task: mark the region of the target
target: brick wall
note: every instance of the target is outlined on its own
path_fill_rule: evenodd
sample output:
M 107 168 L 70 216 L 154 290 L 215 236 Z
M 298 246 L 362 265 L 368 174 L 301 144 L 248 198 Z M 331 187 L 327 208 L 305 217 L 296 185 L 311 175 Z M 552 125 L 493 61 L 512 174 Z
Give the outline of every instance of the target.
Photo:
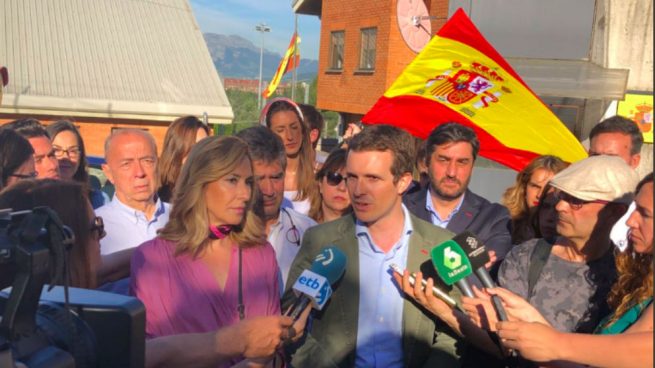
M 73 122 L 79 129 L 84 141 L 87 155 L 104 157 L 104 142 L 107 136 L 111 134 L 112 129 L 119 128 L 131 128 L 146 129 L 153 135 L 157 143 L 158 153 L 161 153 L 165 134 L 169 123 L 167 122 L 158 122 L 139 120 L 110 120 L 87 118 L 74 118 L 69 120 Z M 61 119 L 61 117 L 43 116 L 30 116 L 37 119 L 46 125 Z M 15 116 L 7 115 L 0 117 L 0 124 L 4 124 L 16 119 L 23 118 L 25 116 Z
M 401 36 L 396 17 L 397 0 L 331 0 L 322 2 L 321 31 L 319 57 L 319 68 L 317 92 L 317 107 L 324 109 L 358 115 L 366 113 L 416 55 L 407 46 Z M 377 27 L 376 56 L 375 71 L 371 73 L 358 73 L 360 46 L 360 28 Z M 341 72 L 328 72 L 329 63 L 331 31 L 345 31 L 344 48 L 344 64 Z M 448 0 L 426 0 L 430 15 L 442 18 L 432 21 L 433 35 L 446 20 L 448 9 Z

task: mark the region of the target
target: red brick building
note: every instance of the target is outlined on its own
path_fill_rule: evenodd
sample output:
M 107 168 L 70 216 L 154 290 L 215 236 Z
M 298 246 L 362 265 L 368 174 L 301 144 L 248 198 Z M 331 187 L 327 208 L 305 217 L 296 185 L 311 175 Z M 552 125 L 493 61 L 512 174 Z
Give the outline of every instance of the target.
M 293 4 L 295 13 L 320 16 L 321 27 L 317 94 L 317 108 L 339 112 L 346 123 L 359 121 L 416 55 L 405 42 L 398 25 L 397 8 L 397 0 L 363 1 L 341 0 L 296 0 Z M 448 0 L 425 0 L 424 2 L 430 16 L 437 18 L 430 21 L 433 32 L 444 24 L 448 15 Z M 342 56 L 340 66 L 335 54 L 340 44 L 342 48 Z

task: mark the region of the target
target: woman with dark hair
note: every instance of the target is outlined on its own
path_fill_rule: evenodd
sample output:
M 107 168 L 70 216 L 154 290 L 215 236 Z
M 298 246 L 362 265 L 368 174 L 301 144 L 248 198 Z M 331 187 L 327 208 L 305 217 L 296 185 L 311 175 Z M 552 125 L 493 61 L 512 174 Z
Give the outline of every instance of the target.
M 0 191 L 16 183 L 21 180 L 34 178 L 38 175 L 35 170 L 34 151 L 29 141 L 11 129 L 0 129 Z
M 164 143 L 161 156 L 159 160 L 159 175 L 160 187 L 158 191 L 159 198 L 165 202 L 171 202 L 173 195 L 173 191 L 182 167 L 191 149 L 197 142 L 211 134 L 209 127 L 204 122 L 193 116 L 185 116 L 175 120 L 169 125 L 164 139 Z
M 312 199 L 318 195 L 314 180 L 314 151 L 310 142 L 309 130 L 303 119 L 302 112 L 296 103 L 286 98 L 276 98 L 267 104 L 262 111 L 260 122 L 281 138 L 284 144 L 287 157 L 287 164 L 285 172 L 284 196 L 292 202 L 294 210 L 306 215 L 309 211 Z
M 520 322 L 499 322 L 498 333 L 506 346 L 517 350 L 526 358 L 539 362 L 555 362 L 564 363 L 566 367 L 572 366 L 571 362 L 586 366 L 605 367 L 653 367 L 653 187 L 653 174 L 649 173 L 637 186 L 635 199 L 636 209 L 630 216 L 626 222 L 629 228 L 629 241 L 627 250 L 616 255 L 615 261 L 619 276 L 608 296 L 608 301 L 614 312 L 600 323 L 594 334 L 576 334 L 560 332 L 542 323 L 534 322 L 543 319 L 532 306 L 519 298 L 501 289 L 489 289 L 491 293 L 499 295 L 505 303 L 512 304 L 523 317 Z
M 82 288 L 93 289 L 97 287 L 97 271 L 101 265 L 99 240 L 105 235 L 102 218 L 95 216 L 82 184 L 76 182 L 50 179 L 29 180 L 18 183 L 4 191 L 0 195 L 0 208 L 11 208 L 15 211 L 22 210 L 27 210 L 40 206 L 48 206 L 57 213 L 62 223 L 70 227 L 75 236 L 73 245 L 68 254 L 68 261 L 70 269 L 70 286 Z
M 83 140 L 78 130 L 70 121 L 64 120 L 60 120 L 46 127 L 47 132 L 51 139 L 54 153 L 58 162 L 61 179 L 75 181 L 82 184 L 89 189 L 89 198 L 94 209 L 99 208 L 110 200 L 101 190 L 91 188 L 89 181 L 89 176 L 87 170 L 87 159 Z
M 550 179 L 556 174 L 568 166 L 565 162 L 555 156 L 547 155 L 537 157 L 533 160 L 522 170 L 517 174 L 515 184 L 506 190 L 502 199 L 503 204 L 508 208 L 512 221 L 512 244 L 519 244 L 535 237 L 535 231 L 530 220 L 538 204 L 543 190 Z
M 336 149 L 330 153 L 322 167 L 316 174 L 316 179 L 320 195 L 315 197 L 311 204 L 311 208 L 309 212 L 309 216 L 319 223 L 328 222 L 336 219 L 352 211 L 350 200 L 345 181 L 345 168 L 347 151 L 343 149 Z
M 256 198 L 252 165 L 247 144 L 239 138 L 214 136 L 200 141 L 192 149 L 178 179 L 169 221 L 156 238 L 141 244 L 132 256 L 130 292 L 142 301 L 146 308 L 146 334 L 149 339 L 186 333 L 204 333 L 231 326 L 247 318 L 280 315 L 278 268 L 274 250 L 266 240 L 262 221 L 253 209 Z M 235 364 L 245 359 L 241 356 L 229 364 Z

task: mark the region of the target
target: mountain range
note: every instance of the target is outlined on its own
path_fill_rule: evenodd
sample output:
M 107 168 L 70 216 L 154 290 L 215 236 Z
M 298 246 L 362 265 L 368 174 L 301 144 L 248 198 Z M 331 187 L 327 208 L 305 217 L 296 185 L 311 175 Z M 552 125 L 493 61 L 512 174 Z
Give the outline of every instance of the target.
M 211 33 L 205 33 L 204 37 L 212 59 L 221 77 L 251 79 L 257 79 L 259 75 L 260 48 L 256 46 L 250 41 L 238 35 L 226 35 Z M 264 49 L 263 56 L 263 69 L 262 74 L 264 80 L 269 80 L 273 77 L 282 58 L 281 54 L 275 53 Z M 318 60 L 304 59 L 301 54 L 301 58 L 297 74 L 298 81 L 308 80 L 310 81 L 316 76 L 318 69 Z M 291 80 L 291 73 L 288 73 L 283 80 Z

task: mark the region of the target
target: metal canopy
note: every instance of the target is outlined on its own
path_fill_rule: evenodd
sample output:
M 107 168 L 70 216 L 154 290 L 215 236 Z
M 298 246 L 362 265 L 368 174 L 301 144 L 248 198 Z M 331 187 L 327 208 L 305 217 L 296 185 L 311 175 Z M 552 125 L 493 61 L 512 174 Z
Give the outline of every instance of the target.
M 562 60 L 518 58 L 507 58 L 508 62 L 531 89 L 539 96 L 562 97 L 608 100 L 623 100 L 627 85 L 629 69 L 614 69 L 604 68 L 591 62 L 582 60 Z

